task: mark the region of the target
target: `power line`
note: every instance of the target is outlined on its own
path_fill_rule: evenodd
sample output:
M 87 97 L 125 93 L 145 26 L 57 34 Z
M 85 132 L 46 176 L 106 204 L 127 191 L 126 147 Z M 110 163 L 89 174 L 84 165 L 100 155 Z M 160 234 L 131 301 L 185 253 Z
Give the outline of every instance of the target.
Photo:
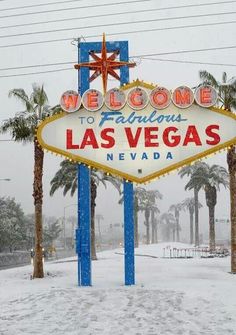
M 231 46 L 220 47 L 208 48 L 197 49 L 187 50 L 183 50 L 166 52 L 156 53 L 137 55 L 133 55 L 128 58 L 135 58 L 150 59 L 153 59 L 149 57 L 168 55 L 180 54 L 189 53 L 201 52 L 210 51 L 233 49 L 235 49 L 236 48 L 236 45 Z M 14 67 L 0 68 L 0 71 L 4 71 L 15 70 L 33 68 L 43 67 L 52 66 L 64 65 L 75 64 L 78 62 L 76 60 L 74 61 L 52 63 L 40 64 L 29 65 Z M 232 64 L 222 64 L 223 65 L 230 66 L 235 66 Z M 222 65 L 220 64 L 218 63 L 212 63 L 212 65 Z M 207 64 L 211 65 L 210 63 L 204 63 L 202 64 Z
M 19 7 L 14 7 L 2 9 L 0 9 L 0 13 L 2 11 L 6 11 L 13 10 L 29 8 L 36 7 L 52 5 L 58 4 L 62 4 L 74 2 L 80 2 L 84 0 L 70 0 L 68 1 L 59 1 L 48 3 L 44 3 L 32 5 L 21 6 Z M 4 0 L 0 0 L 1 1 L 6 1 Z
M 29 73 L 15 74 L 6 75 L 0 76 L 0 78 L 16 77 L 21 76 L 33 75 L 38 74 L 50 73 L 55 72 L 59 72 L 68 70 L 72 70 L 75 68 L 62 68 L 64 69 L 50 70 L 45 71 L 33 72 Z
M 214 26 L 228 24 L 232 24 L 236 23 L 236 21 L 226 21 L 222 22 L 211 23 L 201 24 L 191 25 L 179 26 L 171 27 L 161 28 L 145 29 L 133 31 L 120 32 L 110 33 L 106 34 L 106 36 L 114 36 L 126 34 L 132 34 L 150 32 L 159 31 L 163 31 L 177 29 L 190 28 L 201 27 L 210 26 Z M 99 37 L 102 35 L 92 35 L 88 36 L 85 36 L 85 38 L 92 38 Z
M 223 22 L 212 23 L 193 25 L 178 26 L 162 28 L 145 29 L 132 31 L 128 31 L 109 33 L 105 35 L 108 36 L 113 36 L 129 34 L 143 33 L 150 32 L 168 30 L 178 29 L 191 28 L 197 27 L 212 26 L 228 24 L 232 24 L 236 23 L 236 21 L 225 21 Z M 4 48 L 21 46 L 30 45 L 40 44 L 58 42 L 65 41 L 69 41 L 69 39 L 72 43 L 73 41 L 77 41 L 81 38 L 62 38 L 58 39 L 30 42 L 6 45 L 0 45 L 0 48 Z M 81 36 L 83 39 L 88 38 L 86 39 L 101 37 L 101 34 L 97 35 L 91 35 Z
M 118 5 L 129 4 L 137 3 L 150 2 L 155 0 L 135 0 L 133 1 L 129 1 L 110 3 L 100 4 L 94 5 L 84 6 L 65 8 L 57 9 L 47 10 L 35 12 L 31 12 L 19 14 L 15 14 L 9 15 L 0 16 L 0 19 L 3 18 L 17 17 L 20 16 L 20 17 L 29 15 L 42 14 L 54 12 L 57 12 L 80 9 L 85 9 L 92 8 L 94 9 L 100 7 L 114 6 Z
M 169 62 L 189 64 L 209 65 L 214 66 L 223 66 L 232 67 L 236 67 L 236 64 L 231 64 L 219 63 L 205 62 L 193 61 L 181 60 L 163 59 L 156 58 L 142 57 L 136 57 L 144 60 L 158 61 L 163 62 Z
M 35 22 L 27 23 L 12 25 L 4 26 L 0 26 L 0 29 L 4 29 L 20 27 L 36 25 L 52 23 L 71 21 L 78 20 L 88 19 L 93 18 L 106 17 L 122 15 L 127 14 L 131 14 L 144 13 L 158 11 L 166 10 L 179 9 L 193 7 L 197 7 L 222 4 L 236 3 L 236 0 L 231 0 L 233 1 L 215 2 L 209 3 L 193 4 L 181 6 L 176 6 L 161 8 L 157 8 L 132 11 L 118 12 L 114 13 L 100 14 L 87 16 L 79 17 L 67 18 L 63 19 L 51 20 Z
M 165 62 L 172 62 L 186 64 L 192 64 L 218 66 L 236 67 L 236 64 L 232 64 L 216 63 L 203 62 L 187 61 L 176 60 L 164 59 L 151 58 L 141 57 L 136 57 L 146 60 L 151 60 Z M 18 77 L 32 75 L 42 74 L 59 72 L 71 70 L 73 70 L 75 69 L 71 67 L 69 68 L 64 68 L 52 70 L 42 71 L 26 73 L 18 74 L 13 74 L 0 76 L 0 78 Z
M 74 62 L 65 62 L 51 63 L 43 64 L 29 65 L 16 67 L 0 68 L 0 71 L 11 70 L 25 69 L 30 68 L 44 67 L 51 66 L 66 65 L 71 64 L 75 64 L 76 62 L 76 61 Z
M 236 14 L 236 11 L 233 11 L 229 12 L 225 12 L 206 14 L 192 15 L 186 16 L 182 16 L 166 18 L 155 19 L 145 20 L 130 21 L 124 22 L 107 23 L 100 25 L 94 24 L 96 25 L 92 25 L 80 27 L 65 28 L 59 29 L 40 31 L 15 34 L 4 35 L 0 35 L 0 38 L 8 38 L 13 37 L 26 36 L 38 34 L 52 33 L 59 32 L 75 30 L 89 29 L 93 28 L 108 27 L 120 25 L 119 26 L 134 24 L 145 23 L 147 23 L 165 21 L 177 20 L 178 19 L 183 19 L 198 18 L 207 17 L 227 15 Z
M 0 48 L 17 47 L 20 46 L 33 45 L 37 44 L 52 43 L 57 42 L 68 41 L 77 40 L 74 38 L 58 38 L 60 39 L 47 40 L 31 42 L 21 43 L 6 45 L 0 45 Z M 98 35 L 95 37 L 99 37 L 102 35 Z M 87 36 L 86 36 L 86 38 L 91 38 Z M 91 36 L 92 38 L 96 36 Z M 109 34 L 105 35 L 108 36 L 108 35 Z
M 232 45 L 234 46 L 217 47 L 209 48 L 196 49 L 190 50 L 183 50 L 168 52 L 155 53 L 147 54 L 138 55 L 130 56 L 130 58 L 141 57 L 141 58 L 144 57 L 161 56 L 165 55 L 180 54 L 187 53 L 198 52 L 211 51 L 220 50 L 231 49 L 235 49 L 236 47 L 236 45 Z
M 109 33 L 105 35 L 107 36 L 114 36 L 130 34 L 142 33 L 158 31 L 169 30 L 177 29 L 192 28 L 198 27 L 213 26 L 228 24 L 232 24 L 236 23 L 236 21 L 223 21 L 225 22 L 208 23 L 204 24 L 192 25 L 178 26 L 162 28 L 145 29 L 139 30 L 129 31 L 119 32 Z M 78 38 L 61 38 L 59 39 L 47 40 L 31 42 L 12 44 L 4 45 L 0 45 L 0 48 L 16 47 L 20 46 L 33 45 L 39 44 L 50 43 L 66 41 L 78 40 Z M 101 37 L 101 34 L 97 35 L 88 35 L 82 37 L 87 39 Z
M 222 47 L 220 48 L 196 49 L 197 50 L 185 50 L 173 52 L 158 53 L 139 55 L 130 56 L 129 58 L 139 58 L 145 60 L 151 60 L 165 62 L 172 62 L 186 64 L 198 64 L 215 66 L 219 66 L 236 67 L 236 64 L 219 63 L 203 62 L 198 61 L 176 60 L 168 59 L 152 58 L 149 56 L 174 54 L 187 53 L 205 51 L 223 49 L 227 49 L 228 47 Z M 33 72 L 17 74 L 2 75 L 0 78 L 16 77 L 21 76 L 50 73 L 57 72 L 72 70 L 75 68 L 71 67 L 69 68 L 65 68 L 50 70 Z M 12 68 L 8 68 L 0 69 L 0 71 L 5 70 L 23 69 L 28 68 L 43 66 L 61 65 L 64 64 L 74 64 L 77 62 L 66 62 L 62 63 L 48 64 L 37 65 L 18 67 Z M 228 48 L 236 48 L 236 46 L 232 46 Z

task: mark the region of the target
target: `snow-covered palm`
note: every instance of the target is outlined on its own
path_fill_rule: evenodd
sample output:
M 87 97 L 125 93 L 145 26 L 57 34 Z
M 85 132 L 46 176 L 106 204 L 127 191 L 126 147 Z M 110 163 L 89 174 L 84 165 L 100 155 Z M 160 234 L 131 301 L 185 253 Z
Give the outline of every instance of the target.
M 210 73 L 206 71 L 200 71 L 199 73 L 202 83 L 211 85 L 212 86 L 217 90 L 219 99 L 219 107 L 222 107 L 229 110 L 233 110 L 236 109 L 236 77 L 233 77 L 228 80 L 226 72 L 223 72 L 221 81 L 219 81 Z
M 190 244 L 193 244 L 194 238 L 193 220 L 195 204 L 195 199 L 192 197 L 191 199 L 190 197 L 183 200 L 182 204 L 182 208 L 183 210 L 187 210 L 189 211 L 190 219 Z M 199 201 L 198 203 L 198 208 L 199 210 L 202 206 L 202 205 Z
M 200 162 L 197 167 L 197 168 L 191 176 L 190 181 L 186 184 L 185 188 L 190 190 L 196 188 L 201 188 L 205 190 L 206 203 L 209 209 L 209 236 L 210 250 L 215 250 L 215 235 L 214 216 L 215 208 L 217 201 L 217 193 L 220 189 L 220 184 L 227 188 L 229 184 L 229 176 L 227 170 L 223 167 L 218 165 L 214 165 L 210 166 L 204 162 Z
M 34 270 L 33 276 L 36 278 L 41 278 L 44 276 L 42 254 L 42 213 L 43 191 L 42 186 L 43 164 L 44 154 L 43 149 L 39 147 L 35 136 L 35 132 L 38 125 L 45 117 L 58 111 L 58 108 L 49 109 L 48 100 L 44 87 L 34 84 L 32 93 L 29 97 L 23 89 L 14 89 L 9 92 L 9 97 L 14 97 L 22 103 L 24 107 L 24 110 L 18 113 L 13 117 L 3 122 L 0 131 L 2 133 L 10 132 L 13 139 L 18 142 L 34 142 L 34 176 L 33 193 L 35 209 L 35 247 Z
M 210 186 L 216 188 L 216 190 L 220 191 L 220 185 L 223 185 L 224 187 L 228 187 L 229 183 L 229 176 L 227 170 L 223 167 L 215 164 L 211 166 L 204 162 L 199 162 L 196 169 L 191 176 L 190 180 L 189 181 L 184 188 L 189 189 L 193 189 L 196 185 L 199 189 L 201 188 Z
M 134 227 L 135 243 L 135 247 L 138 247 L 139 245 L 139 237 L 138 218 L 138 212 L 141 211 L 145 211 L 145 205 L 147 201 L 147 196 L 148 196 L 147 192 L 148 192 L 145 188 L 141 187 L 136 187 L 134 190 Z M 122 193 L 122 196 L 120 200 L 119 199 L 119 204 L 123 204 L 124 200 L 124 197 Z M 162 196 L 159 192 L 160 191 L 156 191 L 157 193 L 157 198 Z M 156 209 L 153 211 L 156 212 Z M 150 212 L 149 215 L 150 217 Z
M 202 81 L 211 85 L 214 86 L 218 93 L 220 106 L 230 111 L 234 112 L 236 109 L 236 76 L 228 80 L 227 75 L 224 71 L 223 73 L 221 82 L 218 81 L 213 75 L 206 71 L 200 71 L 200 77 Z M 230 176 L 230 186 L 231 208 L 231 272 L 236 274 L 236 147 L 232 146 L 227 153 L 227 158 L 228 168 Z
M 180 240 L 179 232 L 180 230 L 179 218 L 180 212 L 183 208 L 182 203 L 176 203 L 178 204 L 173 204 L 169 207 L 169 211 L 174 213 L 174 214 L 176 221 L 176 239 L 178 243 Z
M 172 232 L 172 238 L 173 242 L 175 238 L 175 233 L 176 221 L 174 215 L 170 212 L 164 212 L 160 217 L 160 222 L 162 226 L 162 234 L 165 240 L 170 241 L 171 239 L 171 230 Z
M 198 198 L 200 187 L 196 184 L 194 188 L 193 187 L 194 195 L 194 205 L 195 223 L 195 245 L 198 246 L 199 244 L 199 221 Z M 197 170 L 200 163 L 198 162 L 194 163 L 196 164 L 186 166 L 182 168 L 179 172 L 180 177 L 182 178 L 185 176 L 190 177 L 190 180 L 194 172 Z M 185 185 L 185 189 L 187 189 L 186 187 Z
M 154 234 L 155 217 L 155 213 L 159 213 L 160 212 L 157 206 L 156 201 L 156 200 L 161 199 L 162 199 L 162 194 L 157 190 L 147 190 L 143 188 L 139 188 L 139 205 L 138 205 L 140 210 L 144 212 L 145 217 L 146 233 L 146 243 L 149 244 L 150 242 L 150 223 L 149 219 L 151 214 L 151 222 L 153 226 L 153 232 Z M 152 237 L 152 242 L 153 240 L 153 235 Z
M 110 175 L 108 175 L 98 170 L 92 169 L 91 172 L 91 249 L 92 259 L 97 259 L 96 253 L 95 236 L 95 211 L 97 192 L 97 188 L 100 183 L 106 188 L 107 182 L 111 183 L 121 194 L 121 180 Z M 50 184 L 51 184 L 50 195 L 52 196 L 55 192 L 61 188 L 63 189 L 63 194 L 64 196 L 70 191 L 71 196 L 73 196 L 76 190 L 78 185 L 77 168 L 77 164 L 73 162 L 67 161 L 69 160 L 65 160 L 60 163 L 60 169 L 57 171 Z
M 70 194 L 72 197 L 77 189 L 78 174 L 77 176 L 77 164 L 68 160 L 63 160 L 60 164 L 60 169 L 56 173 L 50 183 L 51 187 L 50 192 L 51 197 L 58 189 L 62 188 L 64 197 L 70 190 Z M 121 184 L 121 180 L 110 175 L 105 174 L 101 171 L 95 169 L 91 169 L 91 182 L 97 187 L 101 183 L 106 189 L 106 183 L 109 182 L 120 192 Z
M 145 215 L 146 235 L 146 239 L 147 245 L 150 241 L 150 223 L 149 221 L 150 217 L 150 213 L 152 216 L 152 224 L 154 229 L 154 216 L 156 212 L 159 212 L 159 210 L 155 203 L 156 199 L 162 199 L 162 194 L 157 190 L 151 190 L 147 191 L 145 188 L 141 187 L 136 187 L 134 190 L 134 223 L 135 243 L 135 247 L 138 247 L 138 213 L 139 211 L 143 211 Z M 124 200 L 123 195 L 119 201 L 120 205 Z M 155 234 L 152 234 L 152 241 L 153 239 L 153 235 Z

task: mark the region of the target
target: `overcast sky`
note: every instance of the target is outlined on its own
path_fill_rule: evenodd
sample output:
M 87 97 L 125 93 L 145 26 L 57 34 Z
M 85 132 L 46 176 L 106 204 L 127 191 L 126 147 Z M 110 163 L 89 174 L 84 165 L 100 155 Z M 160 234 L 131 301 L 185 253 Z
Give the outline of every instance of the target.
M 172 53 L 167 55 L 156 55 L 151 58 L 183 61 L 178 63 L 158 60 L 136 59 L 138 66 L 130 71 L 130 80 L 140 78 L 147 82 L 159 84 L 171 89 L 183 84 L 192 87 L 199 83 L 199 70 L 205 69 L 220 79 L 223 71 L 227 72 L 229 78 L 235 75 L 235 62 L 236 50 L 235 37 L 235 23 L 220 24 L 219 23 L 236 21 L 236 1 L 160 0 L 137 2 L 119 0 L 125 4 L 110 6 L 96 7 L 97 4 L 113 4 L 118 1 L 79 0 L 50 5 L 10 10 L 3 10 L 16 7 L 52 3 L 57 1 L 50 0 L 32 1 L 20 0 L 1 0 L 0 5 L 0 80 L 1 86 L 0 93 L 1 105 L 0 122 L 22 110 L 22 106 L 13 99 L 8 99 L 8 91 L 14 88 L 24 88 L 30 95 L 32 83 L 44 84 L 51 105 L 58 104 L 61 95 L 65 90 L 77 88 L 77 74 L 72 65 L 62 65 L 41 67 L 40 64 L 67 62 L 77 62 L 77 47 L 72 42 L 73 38 L 83 36 L 86 41 L 101 41 L 102 33 L 110 34 L 120 32 L 124 33 L 116 36 L 107 36 L 107 40 L 129 40 L 130 56 L 149 54 Z M 33 212 L 32 186 L 33 178 L 33 146 L 1 141 L 0 146 L 1 155 L 0 178 L 11 178 L 10 182 L 0 181 L 0 195 L 15 197 L 27 213 Z M 50 181 L 59 167 L 60 159 L 46 152 L 44 170 L 44 213 L 48 215 L 63 216 L 64 207 L 76 203 L 76 197 L 63 197 L 59 191 L 53 198 L 49 196 Z M 164 196 L 159 208 L 164 212 L 173 203 L 177 203 L 192 194 L 184 191 L 184 185 L 187 180 L 181 181 L 176 172 L 148 185 L 149 188 L 158 189 Z M 122 222 L 122 207 L 117 205 L 117 193 L 109 186 L 106 191 L 101 186 L 98 193 L 97 212 L 104 214 L 106 223 Z M 223 190 L 219 195 L 216 211 L 217 217 L 228 217 L 229 192 Z M 127 11 L 139 11 L 139 13 L 75 20 L 84 16 L 100 15 Z M 5 26 L 64 19 L 70 19 L 70 21 L 65 21 L 4 29 Z M 211 164 L 216 163 L 226 167 L 225 152 L 207 160 Z M 3 77 L 5 76 L 68 68 L 72 70 L 22 76 Z M 73 30 L 17 36 L 8 36 L 12 35 L 66 28 L 78 28 Z M 29 45 L 11 46 L 11 45 L 66 38 L 70 40 Z M 226 49 L 186 53 L 172 54 L 176 51 L 205 49 L 227 47 Z M 207 221 L 207 208 L 201 211 L 202 230 Z M 234 66 L 197 64 L 185 63 L 184 61 L 208 63 L 230 64 Z M 66 216 L 76 213 L 76 206 L 66 207 Z M 191 25 L 204 25 L 196 27 L 162 30 L 164 28 Z M 32 68 L 3 70 L 3 69 L 30 65 L 40 65 Z M 93 8 L 66 10 L 66 8 L 95 5 Z M 132 34 L 126 32 L 151 29 L 160 29 L 153 31 Z M 154 10 L 150 12 L 143 12 L 143 10 L 164 8 L 180 6 L 176 9 Z M 45 13 L 19 16 L 14 15 L 40 11 Z M 135 21 L 152 19 L 157 21 L 132 24 Z M 208 6 L 197 6 L 181 8 L 183 5 L 212 4 Z M 171 17 L 198 16 L 189 18 L 171 19 Z M 100 27 L 97 26 L 111 23 L 117 25 Z M 55 9 L 65 9 L 64 11 L 46 12 Z M 117 86 L 116 82 L 110 81 L 109 86 Z M 201 201 L 205 204 L 204 195 L 201 191 Z M 101 88 L 101 82 L 98 78 L 96 86 Z M 86 38 L 91 35 L 100 35 L 100 37 Z M 118 26 L 122 22 L 128 22 L 128 24 Z M 187 216 L 183 215 L 183 219 L 187 223 Z M 11 137 L 1 136 L 1 140 Z M 93 25 L 97 28 L 85 28 Z M 201 16 L 209 13 L 211 16 Z M 107 210 L 108 206 L 114 210 Z

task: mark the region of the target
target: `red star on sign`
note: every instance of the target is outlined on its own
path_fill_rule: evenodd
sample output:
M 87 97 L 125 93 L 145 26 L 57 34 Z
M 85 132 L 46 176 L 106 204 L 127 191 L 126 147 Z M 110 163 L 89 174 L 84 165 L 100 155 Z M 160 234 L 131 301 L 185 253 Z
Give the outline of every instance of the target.
M 109 57 L 107 54 L 105 36 L 103 33 L 103 37 L 101 53 L 101 57 L 100 57 L 94 53 L 96 52 L 90 52 L 91 57 L 95 60 L 93 62 L 89 62 L 81 63 L 74 65 L 75 69 L 79 69 L 78 70 L 82 67 L 88 67 L 89 69 L 94 71 L 94 73 L 90 76 L 89 81 L 91 82 L 95 79 L 100 75 L 102 75 L 103 89 L 104 93 L 106 93 L 107 87 L 108 74 L 109 75 L 110 75 L 115 78 L 115 79 L 120 80 L 120 79 L 119 75 L 114 71 L 117 70 L 122 66 L 125 66 L 132 67 L 136 66 L 136 63 L 132 63 L 121 61 L 117 61 L 115 60 L 117 56 L 119 53 L 119 51 L 114 51 Z

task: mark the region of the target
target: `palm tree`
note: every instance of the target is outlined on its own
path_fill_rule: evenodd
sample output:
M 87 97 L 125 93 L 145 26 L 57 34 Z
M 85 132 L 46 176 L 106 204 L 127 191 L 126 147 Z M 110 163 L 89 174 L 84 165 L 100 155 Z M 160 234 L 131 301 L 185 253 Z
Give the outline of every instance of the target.
M 35 135 L 38 124 L 46 117 L 55 112 L 57 112 L 57 108 L 51 109 L 47 106 L 48 99 L 43 86 L 39 86 L 35 84 L 33 86 L 33 91 L 29 97 L 23 89 L 14 89 L 9 92 L 9 97 L 15 97 L 22 103 L 25 109 L 23 112 L 17 113 L 14 117 L 4 121 L 0 129 L 1 134 L 2 133 L 10 132 L 13 140 L 24 143 L 33 142 L 34 146 L 34 171 L 33 194 L 35 210 L 35 250 L 34 265 L 33 278 L 44 278 L 42 250 L 42 238 L 43 234 L 42 223 L 42 214 L 43 192 L 42 184 L 43 168 L 44 154 L 43 149 L 39 146 Z
M 134 226 L 135 244 L 135 248 L 138 248 L 139 244 L 139 237 L 138 220 L 138 213 L 140 209 L 139 206 L 140 197 L 142 196 L 143 188 L 139 187 L 138 187 L 134 189 Z
M 198 187 L 200 186 L 196 184 L 193 189 L 194 193 L 194 205 L 195 223 L 195 246 L 198 246 L 199 244 L 199 216 L 198 203 L 199 203 L 198 199 L 198 195 L 201 187 Z M 191 177 L 196 170 L 197 170 L 199 163 L 199 162 L 194 163 L 196 164 L 186 166 L 182 168 L 179 172 L 180 177 L 182 178 L 185 176 Z M 185 185 L 185 190 L 188 189 Z
M 231 258 L 231 272 L 236 274 L 236 153 L 235 146 L 232 146 L 227 153 L 227 159 L 229 175 L 229 181 L 231 204 Z M 227 110 L 232 111 L 236 109 L 236 78 L 234 77 L 229 80 L 227 79 L 227 75 L 224 71 L 222 77 L 222 82 L 218 82 L 213 75 L 206 71 L 200 71 L 200 78 L 204 84 L 205 83 L 212 85 L 217 91 L 219 96 L 219 102 L 220 106 Z
M 135 243 L 135 244 L 136 249 L 139 245 L 139 237 L 138 220 L 138 212 L 142 210 L 141 205 L 142 200 L 145 196 L 146 191 L 144 188 L 140 187 L 136 187 L 134 190 L 134 225 Z
M 161 223 L 163 228 L 165 228 L 164 235 L 163 237 L 168 241 L 172 240 L 171 239 L 171 230 L 172 232 L 172 238 L 173 242 L 175 239 L 175 235 L 176 221 L 174 215 L 170 212 L 164 212 L 160 217 L 160 223 Z
M 144 211 L 145 218 L 146 234 L 146 244 L 150 244 L 150 223 L 149 219 L 152 212 L 152 217 L 151 215 L 153 225 L 155 224 L 154 220 L 154 216 L 156 212 L 160 212 L 156 204 L 156 199 L 162 199 L 162 194 L 157 190 L 147 190 L 143 189 L 141 195 L 140 200 L 139 207 L 141 211 Z
M 193 198 L 186 198 L 182 203 L 182 208 L 189 211 L 190 219 L 190 244 L 193 244 L 194 238 L 193 220 L 194 214 L 195 203 L 195 199 Z M 199 210 L 202 206 L 200 202 L 198 202 L 198 208 Z
M 102 240 L 101 231 L 100 223 L 103 219 L 104 221 L 104 216 L 101 214 L 96 214 L 95 217 L 97 221 L 98 226 L 99 240 L 101 245 Z
M 206 201 L 209 211 L 209 246 L 211 251 L 215 251 L 215 217 L 214 219 L 215 208 L 217 201 L 217 193 L 220 189 L 220 185 L 223 185 L 225 188 L 228 187 L 228 173 L 224 167 L 218 165 L 214 165 L 210 166 L 206 163 L 200 162 L 197 168 L 192 175 L 191 178 L 185 187 L 187 189 L 192 189 L 195 187 L 199 187 L 204 189 L 205 193 Z
M 151 241 L 152 245 L 153 243 L 157 243 L 157 230 L 158 220 L 156 216 L 156 213 L 160 213 L 159 209 L 158 209 L 155 204 L 151 210 L 151 229 L 152 227 L 151 234 Z
M 160 222 L 159 218 L 155 217 L 157 218 L 154 218 L 153 224 L 152 227 L 154 226 L 152 233 L 152 243 L 158 243 L 158 233 L 157 235 L 158 230 L 158 226 Z
M 224 71 L 222 77 L 222 81 L 220 82 L 215 79 L 213 75 L 206 71 L 201 71 L 199 72 L 200 78 L 203 84 L 207 84 L 212 86 L 217 90 L 219 99 L 219 107 L 222 107 L 227 110 L 236 109 L 236 77 L 232 77 L 232 78 L 228 80 L 227 75 Z
M 180 212 L 183 208 L 182 207 L 182 203 L 177 203 L 179 204 L 172 204 L 169 209 L 170 212 L 174 212 L 175 217 L 176 221 L 176 239 L 178 243 L 180 240 L 179 232 L 180 228 L 179 221 L 179 216 Z
M 146 192 L 147 192 L 145 188 L 141 187 L 136 187 L 134 190 L 134 233 L 135 243 L 135 247 L 136 249 L 139 245 L 139 238 L 138 219 L 138 212 L 143 210 L 144 209 L 140 206 L 144 198 L 145 199 Z M 122 196 L 118 203 L 121 204 L 123 204 L 124 200 L 123 194 Z
M 51 181 L 51 186 L 50 193 L 51 197 L 59 188 L 63 188 L 63 195 L 65 196 L 69 190 L 72 197 L 77 189 L 77 180 L 78 182 L 77 173 L 77 164 L 73 162 L 67 161 L 69 160 L 65 160 L 61 162 L 60 167 Z M 92 259 L 95 260 L 97 259 L 96 253 L 95 234 L 95 211 L 97 192 L 97 188 L 100 183 L 106 188 L 106 182 L 109 182 L 120 192 L 121 181 L 117 178 L 115 178 L 100 171 L 93 169 L 91 171 L 91 251 Z

